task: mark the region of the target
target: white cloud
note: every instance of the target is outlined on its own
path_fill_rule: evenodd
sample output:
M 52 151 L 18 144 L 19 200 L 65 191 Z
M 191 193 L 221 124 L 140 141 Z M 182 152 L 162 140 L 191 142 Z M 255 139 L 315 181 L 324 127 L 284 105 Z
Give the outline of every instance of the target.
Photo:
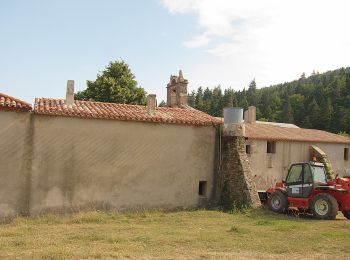
M 210 41 L 210 37 L 207 36 L 209 35 L 203 34 L 202 35 L 198 35 L 194 37 L 190 40 L 185 42 L 184 45 L 185 47 L 190 48 L 196 48 L 201 47 L 207 45 Z
M 350 9 L 350 1 L 340 0 L 229 0 L 161 0 L 171 13 L 190 14 L 197 16 L 197 25 L 202 31 L 200 35 L 195 35 L 184 43 L 185 48 L 204 48 L 206 53 L 211 54 L 211 58 L 203 58 L 204 65 L 192 70 L 193 75 L 203 75 L 194 80 L 199 84 L 207 84 L 202 81 L 223 83 L 225 85 L 238 84 L 243 80 L 248 84 L 250 79 L 244 78 L 252 75 L 256 77 L 259 85 L 265 85 L 293 79 L 303 72 L 310 73 L 314 69 L 321 71 L 350 65 L 350 35 L 348 31 L 350 20 L 348 13 Z M 219 70 L 212 70 L 215 61 L 215 66 L 223 69 Z

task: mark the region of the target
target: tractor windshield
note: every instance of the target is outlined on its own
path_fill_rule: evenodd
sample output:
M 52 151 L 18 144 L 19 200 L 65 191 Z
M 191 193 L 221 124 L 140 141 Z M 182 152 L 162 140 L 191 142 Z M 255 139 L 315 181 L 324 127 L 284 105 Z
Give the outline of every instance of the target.
M 327 183 L 325 170 L 324 169 L 323 167 L 315 166 L 311 166 L 313 170 L 314 183 Z

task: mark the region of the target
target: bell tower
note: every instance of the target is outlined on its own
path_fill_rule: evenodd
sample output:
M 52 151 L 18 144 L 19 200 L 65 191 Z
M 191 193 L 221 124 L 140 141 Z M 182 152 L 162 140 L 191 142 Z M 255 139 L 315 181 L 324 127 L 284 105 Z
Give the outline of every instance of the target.
M 182 107 L 187 106 L 187 90 L 188 80 L 184 79 L 181 69 L 178 76 L 171 75 L 169 83 L 167 85 L 167 106 L 170 107 L 177 107 L 181 108 Z

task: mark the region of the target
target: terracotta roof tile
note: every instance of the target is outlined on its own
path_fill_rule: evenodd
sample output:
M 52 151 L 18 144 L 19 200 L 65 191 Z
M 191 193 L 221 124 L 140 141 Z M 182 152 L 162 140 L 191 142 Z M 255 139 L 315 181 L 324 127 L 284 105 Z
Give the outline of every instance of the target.
M 273 125 L 266 124 L 252 123 L 246 123 L 245 126 L 245 131 L 247 139 L 270 140 L 293 141 L 323 143 L 339 143 L 350 144 L 350 139 L 346 137 L 339 135 L 320 130 L 311 129 L 295 128 L 290 128 Z
M 187 124 L 190 125 L 218 125 L 222 121 L 205 113 L 197 110 L 190 107 L 182 108 L 157 107 L 154 115 L 148 114 L 146 106 L 137 105 L 121 104 L 84 101 L 75 100 L 74 105 L 70 108 L 65 104 L 65 100 L 63 99 L 36 98 L 34 110 L 35 114 L 55 116 L 61 116 L 87 118 L 102 119 L 124 120 L 131 121 L 142 121 L 160 123 Z
M 0 110 L 20 111 L 27 112 L 32 110 L 32 108 L 31 104 L 28 103 L 19 99 L 6 95 L 7 94 L 0 93 Z

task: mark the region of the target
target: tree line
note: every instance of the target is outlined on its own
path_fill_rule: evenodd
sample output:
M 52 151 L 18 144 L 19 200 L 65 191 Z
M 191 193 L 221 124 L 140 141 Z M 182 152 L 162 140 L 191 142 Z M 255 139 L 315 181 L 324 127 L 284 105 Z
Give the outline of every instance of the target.
M 295 124 L 304 128 L 310 128 L 324 130 L 336 133 L 343 132 L 350 133 L 350 67 L 319 74 L 314 72 L 310 76 L 306 78 L 304 72 L 299 79 L 294 81 L 262 88 L 258 89 L 255 80 L 252 80 L 248 87 L 240 91 L 236 91 L 231 88 L 223 90 L 218 86 L 213 88 L 205 87 L 207 88 L 199 87 L 196 91 L 192 91 L 188 96 L 188 101 L 190 106 L 214 116 L 222 116 L 223 107 L 241 107 L 245 109 L 252 105 L 257 107 L 257 120 L 290 123 Z

